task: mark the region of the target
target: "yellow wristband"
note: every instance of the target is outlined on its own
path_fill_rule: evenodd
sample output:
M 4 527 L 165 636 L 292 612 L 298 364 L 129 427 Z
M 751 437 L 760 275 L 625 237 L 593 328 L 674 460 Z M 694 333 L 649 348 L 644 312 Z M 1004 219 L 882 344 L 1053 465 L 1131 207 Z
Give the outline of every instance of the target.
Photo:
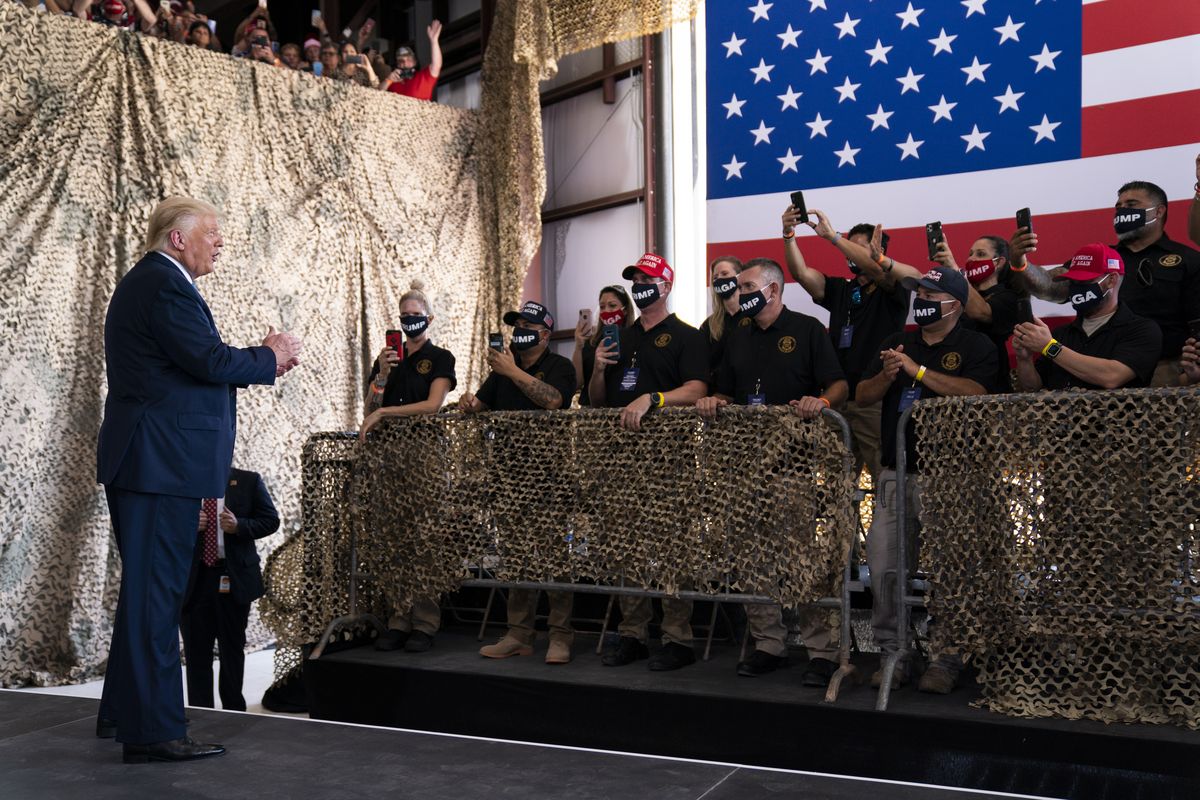
M 1056 339 L 1051 338 L 1045 347 L 1041 351 L 1041 355 L 1045 356 L 1050 348 L 1054 345 L 1058 343 Z
M 918 370 L 915 375 L 915 380 L 918 382 L 922 382 L 927 370 L 925 366 L 920 366 Z

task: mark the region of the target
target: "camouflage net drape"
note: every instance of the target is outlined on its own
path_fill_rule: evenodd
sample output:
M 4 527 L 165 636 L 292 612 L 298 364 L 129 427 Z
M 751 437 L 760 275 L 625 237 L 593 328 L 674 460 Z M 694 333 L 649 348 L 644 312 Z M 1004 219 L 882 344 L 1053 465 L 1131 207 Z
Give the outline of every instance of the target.
M 0 1 L 0 216 L 6 233 L 0 240 L 0 634 L 0 684 L 75 682 L 95 674 L 105 658 L 119 570 L 102 491 L 95 483 L 95 444 L 105 390 L 101 324 L 114 284 L 139 258 L 148 215 L 155 201 L 171 194 L 196 195 L 223 209 L 226 249 L 217 272 L 199 283 L 227 342 L 255 345 L 271 324 L 295 330 L 306 340 L 304 363 L 273 389 L 255 387 L 240 394 L 237 465 L 263 472 L 285 521 L 281 533 L 261 542 L 264 553 L 298 526 L 300 445 L 312 431 L 357 427 L 366 366 L 395 320 L 397 300 L 413 278 L 422 277 L 435 304 L 434 340 L 458 356 L 460 387 L 478 385 L 485 332 L 495 328 L 500 311 L 519 299 L 500 273 L 524 274 L 523 262 L 500 270 L 495 230 L 484 222 L 480 202 L 494 185 L 482 179 L 478 114 L 363 89 L 58 16 L 39 15 Z M 269 642 L 268 633 L 255 623 L 251 641 Z
M 360 609 L 387 617 L 386 601 L 450 591 L 472 575 L 469 566 L 483 564 L 495 578 L 507 581 L 586 581 L 654 587 L 671 593 L 683 588 L 767 595 L 788 606 L 836 594 L 855 529 L 852 502 L 855 487 L 840 434 L 827 421 L 802 421 L 784 409 L 724 410 L 717 421 L 706 426 L 692 411 L 667 411 L 646 419 L 639 434 L 619 429 L 617 411 L 513 412 L 468 416 L 453 414 L 390 422 L 367 445 L 337 434 L 316 434 L 305 447 L 302 533 L 275 552 L 264 610 L 284 647 L 316 641 L 327 623 L 346 612 L 350 531 L 358 530 L 360 568 L 376 580 L 358 585 Z M 298 662 L 298 650 L 276 663 L 279 675 Z
M 1200 391 L 1186 389 L 1044 394 L 940 400 L 920 404 L 915 412 L 922 467 L 922 563 L 933 583 L 930 611 L 937 618 L 934 647 L 957 647 L 972 655 L 980 667 L 985 707 L 1010 715 L 1099 719 L 1106 722 L 1172 723 L 1200 730 L 1200 443 Z

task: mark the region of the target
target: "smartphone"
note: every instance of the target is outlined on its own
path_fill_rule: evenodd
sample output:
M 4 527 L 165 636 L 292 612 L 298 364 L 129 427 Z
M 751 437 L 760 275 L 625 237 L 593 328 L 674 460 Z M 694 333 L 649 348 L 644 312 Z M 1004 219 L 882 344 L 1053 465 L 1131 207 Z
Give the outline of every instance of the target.
M 801 222 L 808 222 L 808 216 L 804 197 L 802 191 L 796 191 L 791 193 L 790 198 L 791 204 L 801 215 Z
M 310 22 L 312 26 L 316 27 L 321 19 L 321 11 L 318 9 L 313 9 L 311 13 Z
M 1033 315 L 1031 301 L 1031 297 L 1025 296 L 1017 299 L 1016 313 L 1017 317 L 1017 323 L 1029 323 L 1033 322 Z
M 938 244 L 944 240 L 944 236 L 941 221 L 928 223 L 925 227 L 929 259 L 935 261 L 938 254 Z
M 1189 338 L 1195 339 L 1200 343 L 1200 319 L 1195 319 L 1188 322 Z
M 252 45 L 266 47 L 270 45 L 270 42 L 268 38 L 264 36 L 259 36 L 252 39 Z
M 614 324 L 604 324 L 602 331 L 602 343 L 605 347 L 615 343 L 616 347 L 613 352 L 613 356 L 618 360 L 620 359 L 620 328 Z
M 592 329 L 592 322 L 591 309 L 589 308 L 579 309 L 579 319 L 583 324 L 585 332 L 590 332 Z
M 1031 212 L 1029 208 L 1024 208 L 1017 211 L 1015 216 L 1017 229 L 1019 230 L 1023 228 L 1027 229 L 1029 233 L 1032 232 Z
M 319 60 L 312 63 L 311 67 L 314 75 L 317 76 L 321 76 L 323 73 L 323 64 Z
M 268 4 L 267 0 L 258 0 L 258 6 L 263 9 L 267 9 Z
M 266 20 L 260 18 L 256 20 L 255 25 L 258 29 L 263 30 L 267 30 L 267 24 Z
M 498 352 L 502 352 L 504 348 L 503 345 L 503 339 L 500 333 L 489 333 L 488 338 L 488 347 Z
M 345 62 L 348 64 L 363 64 L 363 57 L 360 55 L 349 55 L 345 57 Z
M 402 359 L 404 355 L 403 340 L 403 333 L 399 330 L 387 330 L 385 338 L 387 346 L 395 350 L 398 356 Z

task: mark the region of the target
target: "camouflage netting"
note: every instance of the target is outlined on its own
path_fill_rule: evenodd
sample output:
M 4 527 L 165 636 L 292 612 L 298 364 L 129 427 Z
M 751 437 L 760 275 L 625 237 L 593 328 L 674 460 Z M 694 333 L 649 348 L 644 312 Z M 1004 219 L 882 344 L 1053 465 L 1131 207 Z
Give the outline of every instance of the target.
M 255 387 L 240 394 L 236 464 L 263 473 L 284 519 L 282 532 L 259 543 L 266 553 L 295 528 L 298 518 L 301 445 L 312 431 L 358 427 L 366 367 L 394 322 L 398 298 L 413 278 L 422 277 L 437 309 L 433 340 L 457 354 L 460 387 L 478 385 L 486 333 L 518 299 L 523 262 L 501 269 L 494 229 L 484 224 L 480 200 L 493 186 L 482 178 L 478 114 L 300 74 L 0 2 L 0 215 L 6 232 L 0 243 L 0 543 L 0 685 L 77 681 L 96 675 L 106 656 L 120 568 L 102 491 L 95 483 L 95 443 L 106 391 L 101 330 L 115 282 L 140 258 L 147 217 L 157 199 L 184 193 L 208 200 L 224 212 L 225 251 L 218 271 L 199 283 L 227 342 L 256 345 L 270 324 L 294 330 L 305 339 L 304 363 L 273 388 Z M 250 640 L 262 646 L 272 636 L 254 620 Z M 508 295 L 494 277 L 509 271 Z
M 1200 730 L 1200 391 L 1184 389 L 1018 395 L 928 401 L 914 410 L 922 468 L 922 562 L 934 587 L 929 609 L 936 618 L 934 650 L 950 647 L 969 653 L 980 667 L 985 707 L 1012 715 L 1099 719 L 1105 722 L 1171 723 Z
M 693 412 L 669 410 L 646 419 L 639 434 L 618 428 L 618 411 L 509 412 L 467 416 L 456 414 L 390 421 L 365 445 L 339 434 L 316 434 L 305 447 L 302 531 L 274 554 L 263 611 L 285 647 L 316 641 L 327 623 L 348 612 L 349 534 L 357 529 L 360 569 L 376 580 L 358 584 L 359 609 L 387 618 L 387 601 L 448 592 L 473 575 L 468 567 L 485 563 L 491 575 L 503 581 L 586 581 L 643 586 L 674 592 L 684 587 L 770 596 L 787 606 L 837 594 L 855 527 L 852 505 L 854 486 L 840 434 L 824 421 L 803 421 L 784 409 L 728 409 L 707 426 Z M 275 668 L 280 677 L 299 662 L 299 650 L 280 651 Z

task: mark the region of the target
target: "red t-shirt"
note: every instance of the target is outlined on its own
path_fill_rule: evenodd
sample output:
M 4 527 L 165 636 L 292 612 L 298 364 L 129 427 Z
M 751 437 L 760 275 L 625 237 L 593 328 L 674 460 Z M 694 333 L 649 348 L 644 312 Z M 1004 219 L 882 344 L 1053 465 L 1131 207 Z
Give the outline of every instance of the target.
M 391 83 L 388 87 L 388 91 L 421 100 L 431 100 L 433 91 L 436 85 L 437 79 L 432 75 L 427 67 L 423 67 L 409 79 Z

